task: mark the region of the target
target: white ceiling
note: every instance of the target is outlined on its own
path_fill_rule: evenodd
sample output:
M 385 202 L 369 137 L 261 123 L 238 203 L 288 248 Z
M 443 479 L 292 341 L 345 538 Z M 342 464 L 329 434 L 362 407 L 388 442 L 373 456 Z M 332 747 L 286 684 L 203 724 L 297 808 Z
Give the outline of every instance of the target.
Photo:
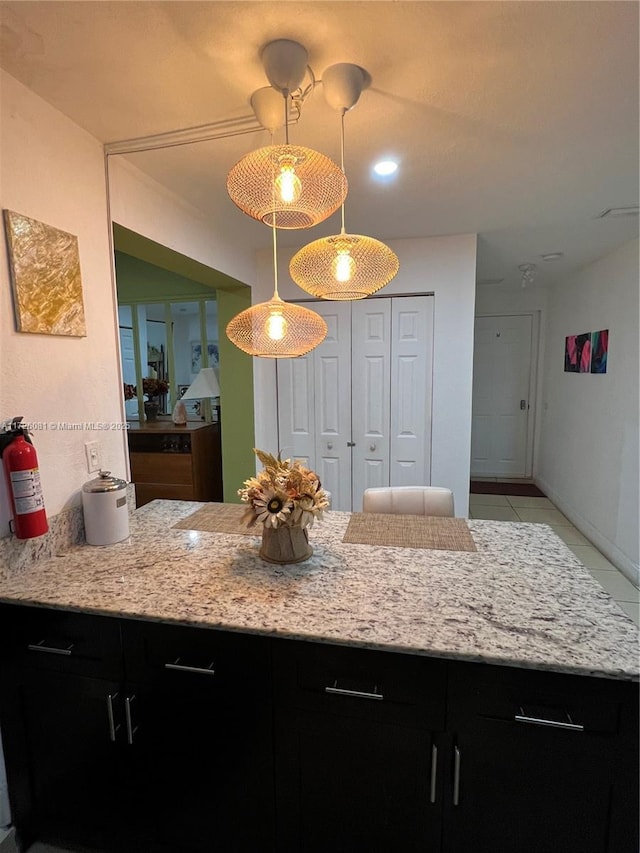
M 249 96 L 266 81 L 259 56 L 262 45 L 275 38 L 292 38 L 304 44 L 317 79 L 332 62 L 352 61 L 366 68 L 374 81 L 346 120 L 347 230 L 384 239 L 479 232 L 478 278 L 504 278 L 513 288 L 520 285 L 519 263 L 538 263 L 537 286 L 601 256 L 638 233 L 638 218 L 597 219 L 605 208 L 638 204 L 638 3 L 632 2 L 329 2 L 56 2 L 0 2 L 0 65 L 104 143 L 249 116 Z M 229 168 L 246 152 L 270 141 L 265 131 L 248 135 L 132 155 L 133 163 L 204 211 L 227 238 L 248 250 L 269 245 L 269 230 L 240 213 L 226 195 L 225 180 Z M 314 147 L 339 160 L 339 117 L 325 104 L 320 85 L 306 101 L 300 123 L 291 129 L 291 141 Z M 398 179 L 388 184 L 374 183 L 369 172 L 374 160 L 389 153 L 401 161 Z M 309 232 L 281 232 L 281 243 L 295 246 L 340 229 L 337 215 Z M 563 250 L 564 259 L 548 265 L 539 255 Z

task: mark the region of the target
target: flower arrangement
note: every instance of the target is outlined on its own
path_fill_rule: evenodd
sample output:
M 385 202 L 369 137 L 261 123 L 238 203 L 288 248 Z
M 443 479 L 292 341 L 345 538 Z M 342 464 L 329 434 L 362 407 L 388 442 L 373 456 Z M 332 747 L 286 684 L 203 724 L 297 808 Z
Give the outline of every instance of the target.
M 165 380 L 146 377 L 143 380 L 143 393 L 150 400 L 160 395 L 168 393 L 169 387 L 169 383 Z M 123 382 L 123 392 L 125 401 L 133 399 L 137 396 L 137 386 Z
M 330 494 L 322 488 L 318 475 L 297 461 L 283 460 L 261 450 L 253 449 L 264 468 L 258 475 L 245 481 L 244 487 L 238 490 L 241 500 L 249 504 L 243 518 L 250 528 L 261 521 L 265 528 L 292 527 L 308 528 L 312 526 L 316 518 L 321 518 L 323 513 L 329 506 Z

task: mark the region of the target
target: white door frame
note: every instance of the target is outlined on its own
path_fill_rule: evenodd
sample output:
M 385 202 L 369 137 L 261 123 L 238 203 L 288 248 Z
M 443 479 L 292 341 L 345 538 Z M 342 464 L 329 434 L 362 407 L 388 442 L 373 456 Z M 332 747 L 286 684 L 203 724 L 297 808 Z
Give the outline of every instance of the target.
M 541 373 L 539 364 L 540 354 L 541 310 L 521 311 L 510 311 L 506 310 L 477 313 L 474 318 L 521 316 L 531 317 L 532 325 L 529 388 L 528 396 L 529 404 L 529 420 L 525 461 L 525 477 L 533 478 L 533 464 L 535 441 L 538 420 L 537 415 L 539 406 L 538 377 Z

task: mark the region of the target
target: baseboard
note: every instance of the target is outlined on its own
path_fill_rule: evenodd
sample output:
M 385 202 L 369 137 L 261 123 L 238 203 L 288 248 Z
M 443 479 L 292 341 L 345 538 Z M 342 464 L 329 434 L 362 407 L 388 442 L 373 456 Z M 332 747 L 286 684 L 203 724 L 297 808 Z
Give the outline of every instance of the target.
M 579 514 L 558 495 L 544 479 L 537 477 L 533 480 L 539 488 L 544 492 L 554 504 L 591 543 L 638 588 L 640 584 L 640 566 L 634 562 L 612 542 L 604 536 L 587 520 Z

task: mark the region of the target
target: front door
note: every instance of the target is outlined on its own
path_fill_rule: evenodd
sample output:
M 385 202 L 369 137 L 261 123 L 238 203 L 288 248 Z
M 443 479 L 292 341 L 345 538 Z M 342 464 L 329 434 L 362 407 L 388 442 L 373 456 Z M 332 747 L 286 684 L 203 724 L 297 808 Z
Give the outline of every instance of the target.
M 532 315 L 527 315 L 478 317 L 475 322 L 472 424 L 471 459 L 471 476 L 524 477 L 531 475 L 530 452 L 532 414 L 530 397 L 532 353 Z

